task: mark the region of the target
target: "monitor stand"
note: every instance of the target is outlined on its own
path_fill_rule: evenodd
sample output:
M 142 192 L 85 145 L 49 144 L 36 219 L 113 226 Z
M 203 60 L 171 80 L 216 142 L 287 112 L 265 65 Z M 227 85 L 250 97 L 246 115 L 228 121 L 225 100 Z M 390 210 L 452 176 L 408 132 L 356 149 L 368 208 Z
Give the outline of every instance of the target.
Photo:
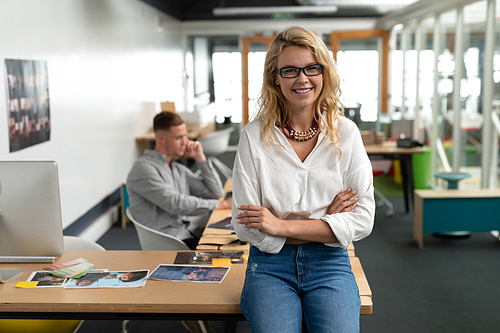
M 4 283 L 18 275 L 22 273 L 24 271 L 20 270 L 1 270 L 1 267 L 0 270 L 0 283 Z

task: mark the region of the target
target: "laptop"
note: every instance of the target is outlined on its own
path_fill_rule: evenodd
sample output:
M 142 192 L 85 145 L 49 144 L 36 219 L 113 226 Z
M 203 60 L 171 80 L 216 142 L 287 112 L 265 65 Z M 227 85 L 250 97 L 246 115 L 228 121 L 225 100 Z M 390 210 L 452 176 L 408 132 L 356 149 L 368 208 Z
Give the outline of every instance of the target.
M 64 253 L 62 219 L 57 162 L 51 161 L 0 161 L 0 262 L 52 262 Z

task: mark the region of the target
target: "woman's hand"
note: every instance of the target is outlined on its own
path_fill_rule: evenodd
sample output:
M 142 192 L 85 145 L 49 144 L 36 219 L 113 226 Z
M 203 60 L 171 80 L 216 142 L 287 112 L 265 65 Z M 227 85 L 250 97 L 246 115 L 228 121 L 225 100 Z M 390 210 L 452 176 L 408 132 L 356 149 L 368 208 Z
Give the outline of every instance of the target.
M 350 199 L 357 194 L 356 190 L 349 189 L 336 195 L 333 201 L 328 208 L 327 214 L 334 214 L 353 211 L 352 210 L 356 207 L 359 200 L 358 198 Z
M 245 211 L 237 215 L 236 218 L 240 224 L 241 224 L 246 228 L 254 228 L 260 230 L 260 231 L 272 236 L 281 236 L 282 232 L 283 224 L 284 220 L 278 218 L 273 215 L 267 208 L 259 206 L 253 205 L 243 205 L 238 207 L 238 209 L 243 210 Z

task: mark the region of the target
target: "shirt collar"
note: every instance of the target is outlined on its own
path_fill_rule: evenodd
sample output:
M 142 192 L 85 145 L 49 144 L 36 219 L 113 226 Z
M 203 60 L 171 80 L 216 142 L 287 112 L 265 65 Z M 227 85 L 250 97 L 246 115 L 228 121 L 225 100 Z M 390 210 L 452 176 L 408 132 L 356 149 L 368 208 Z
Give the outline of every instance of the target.
M 167 162 L 167 159 L 165 155 L 154 150 L 148 149 L 147 148 L 144 152 L 144 155 L 159 161 L 164 164 L 168 163 Z

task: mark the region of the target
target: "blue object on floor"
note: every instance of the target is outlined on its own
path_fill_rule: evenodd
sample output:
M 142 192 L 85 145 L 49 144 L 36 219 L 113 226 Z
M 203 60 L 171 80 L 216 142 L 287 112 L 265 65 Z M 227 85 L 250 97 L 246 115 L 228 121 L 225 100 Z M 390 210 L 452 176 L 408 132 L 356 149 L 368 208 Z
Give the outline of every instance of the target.
M 436 172 L 435 177 L 441 178 L 448 181 L 448 189 L 458 189 L 458 182 L 463 179 L 472 177 L 469 173 L 449 172 L 444 172 L 442 173 L 437 173 Z

